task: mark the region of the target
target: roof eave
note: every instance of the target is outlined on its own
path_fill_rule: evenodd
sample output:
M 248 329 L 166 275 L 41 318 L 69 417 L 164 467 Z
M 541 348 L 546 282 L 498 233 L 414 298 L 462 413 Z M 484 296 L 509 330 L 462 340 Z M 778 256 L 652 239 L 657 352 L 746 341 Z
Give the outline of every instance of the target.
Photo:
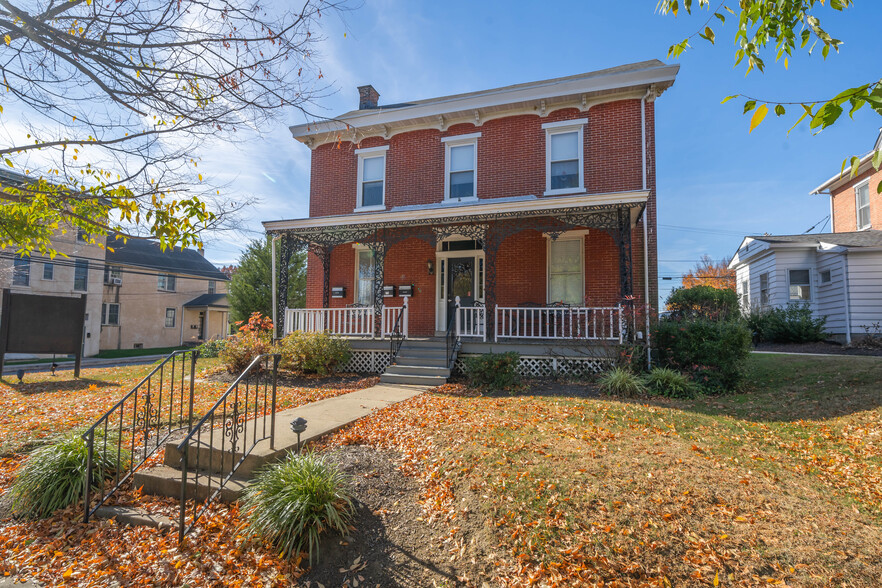
M 829 195 L 824 193 L 832 189 L 837 188 L 841 186 L 867 170 L 874 154 L 870 153 L 861 158 L 858 168 L 857 174 L 853 175 L 846 171 L 844 171 L 832 177 L 814 189 L 809 195 Z

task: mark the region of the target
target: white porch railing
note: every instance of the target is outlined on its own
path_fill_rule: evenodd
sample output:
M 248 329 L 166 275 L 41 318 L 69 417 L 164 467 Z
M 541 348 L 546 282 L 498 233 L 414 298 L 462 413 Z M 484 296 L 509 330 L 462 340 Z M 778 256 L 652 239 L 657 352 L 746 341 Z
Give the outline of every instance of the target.
M 623 341 L 622 306 L 611 307 L 495 307 L 495 338 L 536 339 L 577 339 Z
M 484 341 L 487 341 L 486 322 L 486 307 L 462 307 L 457 304 L 455 307 L 456 311 L 456 333 L 458 337 L 473 337 L 480 338 Z
M 375 315 L 373 307 L 348 308 L 292 309 L 288 307 L 285 311 L 285 335 L 295 331 L 314 332 L 327 332 L 335 335 L 351 337 L 365 337 L 370 338 L 374 336 L 374 327 Z M 400 327 L 405 338 L 408 334 L 408 306 L 406 298 L 403 307 L 391 307 L 383 306 L 381 314 L 381 337 L 388 337 L 394 328 L 399 313 L 404 310 Z

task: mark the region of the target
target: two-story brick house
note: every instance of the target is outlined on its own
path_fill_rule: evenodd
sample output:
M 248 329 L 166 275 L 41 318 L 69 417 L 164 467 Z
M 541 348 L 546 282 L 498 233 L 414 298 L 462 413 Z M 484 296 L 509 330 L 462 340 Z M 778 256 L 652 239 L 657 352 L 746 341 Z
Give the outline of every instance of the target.
M 736 272 L 737 290 L 746 311 L 796 303 L 808 305 L 816 317 L 826 317 L 827 331 L 831 337 L 847 343 L 867 335 L 882 335 L 878 326 L 882 321 L 882 198 L 876 188 L 882 180 L 882 172 L 875 170 L 872 162 L 874 153 L 882 147 L 882 132 L 872 150 L 861 158 L 856 175 L 852 175 L 849 168 L 835 175 L 813 190 L 811 194 L 828 196 L 830 201 L 830 222 L 834 232 L 820 234 L 748 236 L 744 238 L 730 265 Z
M 386 337 L 404 320 L 409 338 L 454 335 L 477 351 L 477 342 L 495 347 L 560 339 L 619 339 L 624 314 L 619 305 L 655 305 L 657 290 L 654 100 L 673 84 L 679 67 L 652 60 L 595 72 L 477 92 L 382 106 L 373 86 L 359 87 L 359 108 L 330 120 L 290 127 L 294 137 L 312 150 L 309 219 L 265 221 L 265 228 L 286 254 L 297 246 L 308 246 L 307 309 L 286 312 L 286 329 L 323 329 L 350 335 Z M 281 274 L 279 300 L 285 300 L 286 276 Z

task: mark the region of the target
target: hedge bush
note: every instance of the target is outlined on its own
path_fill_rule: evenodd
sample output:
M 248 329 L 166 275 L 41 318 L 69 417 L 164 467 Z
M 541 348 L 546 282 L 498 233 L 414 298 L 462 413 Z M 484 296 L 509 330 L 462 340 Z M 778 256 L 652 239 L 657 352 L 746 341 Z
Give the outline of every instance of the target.
M 348 362 L 351 355 L 351 345 L 347 340 L 324 332 L 311 333 L 296 331 L 283 338 L 278 344 L 278 351 L 282 354 L 281 367 L 288 370 L 325 375 L 335 372 Z
M 822 341 L 826 338 L 825 326 L 827 317 L 814 318 L 810 306 L 804 304 L 792 303 L 784 307 L 777 307 L 764 310 L 757 310 L 751 313 L 747 320 L 749 327 L 752 331 L 757 342 L 783 343 L 802 343 Z
M 237 375 L 244 371 L 257 356 L 272 352 L 272 346 L 270 337 L 255 331 L 244 331 L 227 340 L 223 348 L 218 355 L 229 373 Z
M 321 535 L 327 530 L 345 534 L 356 510 L 348 488 L 348 480 L 338 467 L 323 456 L 308 453 L 301 455 L 289 455 L 285 461 L 273 465 L 259 473 L 253 483 L 246 488 L 243 498 L 244 509 L 247 513 L 247 533 L 272 543 L 285 558 L 295 556 L 306 547 L 311 563 L 318 560 Z
M 16 514 L 41 518 L 50 516 L 53 512 L 83 499 L 87 473 L 88 446 L 81 436 L 83 431 L 75 431 L 66 434 L 50 444 L 35 450 L 24 464 L 11 489 L 11 508 Z M 123 448 L 117 453 L 115 438 L 112 442 L 109 434 L 106 444 L 101 430 L 95 432 L 95 450 L 93 454 L 93 477 L 87 482 L 97 489 L 105 480 L 113 478 L 117 472 L 126 469 L 130 461 L 130 453 Z
M 707 391 L 728 391 L 736 389 L 742 379 L 751 348 L 751 332 L 742 320 L 718 321 L 700 318 L 688 320 L 661 320 L 657 326 L 654 338 L 658 360 L 661 365 L 687 374 L 699 385 Z
M 675 319 L 686 319 L 703 318 L 711 320 L 728 320 L 740 316 L 740 309 L 736 292 L 732 290 L 715 288 L 710 286 L 696 286 L 689 288 L 679 288 L 674 290 L 666 301 L 667 307 Z
M 226 343 L 226 339 L 212 339 L 207 341 L 206 341 L 198 347 L 199 356 L 205 358 L 218 358 L 220 353 L 225 347 Z
M 669 368 L 657 367 L 652 369 L 649 373 L 643 376 L 643 381 L 649 394 L 663 396 L 673 398 L 690 398 L 694 396 L 699 388 L 686 376 Z
M 520 378 L 518 371 L 520 356 L 518 352 L 506 352 L 504 353 L 492 353 L 463 357 L 465 372 L 470 384 L 475 387 L 493 390 L 511 390 L 519 384 Z

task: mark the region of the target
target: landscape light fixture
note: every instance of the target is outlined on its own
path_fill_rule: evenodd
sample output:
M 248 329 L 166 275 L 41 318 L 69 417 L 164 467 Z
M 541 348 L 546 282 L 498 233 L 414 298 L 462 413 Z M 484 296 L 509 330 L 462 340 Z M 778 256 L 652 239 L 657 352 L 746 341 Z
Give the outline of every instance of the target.
M 294 432 L 297 436 L 297 452 L 299 455 L 301 448 L 301 434 L 306 431 L 307 427 L 307 420 L 301 417 L 299 417 L 290 423 L 292 432 Z
M 427 265 L 428 275 L 433 275 L 434 273 L 434 264 L 433 260 L 429 259 L 428 261 L 427 259 Z
M 56 369 L 58 368 L 58 364 L 53 361 L 53 362 L 51 365 L 51 374 L 52 376 L 56 376 Z
M 26 373 L 24 369 L 18 369 L 16 373 L 17 376 L 19 381 L 19 384 L 23 383 L 23 379 Z

